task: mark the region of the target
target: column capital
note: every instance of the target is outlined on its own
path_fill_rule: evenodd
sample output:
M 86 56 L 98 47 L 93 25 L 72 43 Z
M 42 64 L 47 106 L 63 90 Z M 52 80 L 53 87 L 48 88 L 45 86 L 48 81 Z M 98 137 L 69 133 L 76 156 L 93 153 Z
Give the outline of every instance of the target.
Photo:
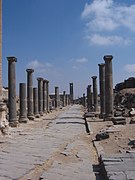
M 111 61 L 113 58 L 113 56 L 111 55 L 105 55 L 103 59 L 106 61 Z
M 35 72 L 34 71 L 34 69 L 26 69 L 26 72 L 31 73 Z
M 97 78 L 97 76 L 93 76 L 90 78 L 95 79 Z
M 88 85 L 88 88 L 91 88 L 92 85 Z
M 45 79 L 43 79 L 43 82 L 48 83 L 49 83 L 49 81 Z
M 17 62 L 17 58 L 13 56 L 14 57 L 7 57 L 8 62 Z
M 100 67 L 104 67 L 105 65 L 105 63 L 102 63 L 97 65 Z
M 37 80 L 39 81 L 43 81 L 44 79 L 42 77 L 38 77 Z

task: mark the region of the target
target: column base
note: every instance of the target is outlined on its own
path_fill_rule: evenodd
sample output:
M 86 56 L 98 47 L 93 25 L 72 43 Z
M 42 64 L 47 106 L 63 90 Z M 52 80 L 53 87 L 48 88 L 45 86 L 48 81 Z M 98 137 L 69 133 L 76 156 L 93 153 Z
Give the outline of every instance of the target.
M 34 120 L 35 119 L 34 115 L 29 115 L 27 116 L 29 120 Z
M 29 119 L 26 117 L 19 117 L 19 123 L 27 123 Z
M 40 118 L 40 114 L 35 114 L 35 118 Z
M 39 112 L 40 116 L 43 116 L 43 112 Z
M 11 121 L 13 122 L 9 122 L 9 126 L 12 127 L 18 127 L 19 123 L 18 121 Z
M 106 116 L 108 117 L 104 117 L 104 121 L 112 121 L 113 116 Z
M 102 119 L 104 119 L 105 115 L 103 114 L 99 114 L 99 118 Z

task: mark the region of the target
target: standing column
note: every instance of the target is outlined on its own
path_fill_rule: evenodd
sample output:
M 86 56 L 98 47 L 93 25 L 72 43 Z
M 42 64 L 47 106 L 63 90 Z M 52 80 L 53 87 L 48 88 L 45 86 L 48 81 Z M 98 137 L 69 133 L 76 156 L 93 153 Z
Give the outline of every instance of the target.
M 27 115 L 27 107 L 26 92 L 26 83 L 20 83 L 19 93 L 20 101 L 20 111 L 19 122 L 22 123 L 27 123 L 28 120 Z
M 66 105 L 66 93 L 67 92 L 63 91 L 63 107 L 67 106 Z
M 48 114 L 50 110 L 49 105 L 49 82 L 50 81 L 46 80 L 46 89 L 47 97 L 47 101 L 46 104 L 47 102 L 46 108 L 47 106 L 47 112 Z
M 26 69 L 27 75 L 27 105 L 28 111 L 27 115 L 30 120 L 34 120 L 33 107 L 33 75 L 34 69 Z
M 106 64 L 102 63 L 97 65 L 99 65 L 99 78 L 100 92 L 100 118 L 103 118 L 105 114 L 105 65 Z
M 14 127 L 16 127 L 18 123 L 17 117 L 16 106 L 16 79 L 15 64 L 17 62 L 17 58 L 15 57 L 7 57 L 8 63 L 8 98 L 9 114 L 9 124 Z
M 83 93 L 83 97 L 82 102 L 83 100 L 83 106 L 86 107 L 86 102 L 85 93 Z
M 74 101 L 73 96 L 73 83 L 70 83 L 70 102 L 73 106 L 73 99 Z
M 2 0 L 0 0 L 0 131 L 1 129 L 3 133 L 3 131 L 9 123 L 8 122 L 6 118 L 6 113 L 7 107 L 5 103 L 3 103 L 3 99 L 2 86 Z
M 113 116 L 113 84 L 112 69 L 112 62 L 113 56 L 111 55 L 106 55 L 105 57 L 104 55 L 105 67 L 105 118 L 108 118 Z
M 43 112 L 46 113 L 47 113 L 47 81 L 45 80 L 43 80 Z
M 93 82 L 93 93 L 94 107 L 94 111 L 97 111 L 98 109 L 98 101 L 97 97 L 98 99 L 97 88 L 97 76 L 92 76 Z
M 59 106 L 59 87 L 55 87 L 55 108 L 57 109 Z
M 2 0 L 0 0 L 0 101 L 2 101 Z
M 38 79 L 37 77 L 38 83 L 38 105 L 39 113 L 42 117 L 43 115 L 43 78 L 39 77 Z
M 33 102 L 34 114 L 36 118 L 39 118 L 40 116 L 38 110 L 38 88 L 33 88 Z
M 89 113 L 92 109 L 92 98 L 91 89 L 91 85 L 88 85 L 87 90 L 87 107 Z
M 69 105 L 68 102 L 68 94 L 66 94 L 65 97 L 65 105 L 68 106 Z

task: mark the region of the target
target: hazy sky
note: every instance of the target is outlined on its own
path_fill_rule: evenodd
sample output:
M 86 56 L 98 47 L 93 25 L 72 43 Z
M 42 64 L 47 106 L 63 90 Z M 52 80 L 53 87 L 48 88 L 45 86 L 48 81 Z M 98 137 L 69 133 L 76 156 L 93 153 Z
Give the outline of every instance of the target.
M 50 92 L 54 93 L 54 86 L 59 86 L 61 93 L 65 90 L 69 93 L 69 83 L 72 82 L 74 83 L 75 96 L 81 96 L 86 90 L 87 85 L 92 83 L 91 76 L 96 75 L 98 76 L 98 64 L 103 62 L 103 56 L 107 54 L 112 54 L 114 58 L 113 61 L 113 79 L 114 85 L 128 77 L 134 76 L 135 72 L 135 0 L 75 0 L 3 0 L 3 85 L 7 87 L 7 74 L 8 64 L 6 58 L 8 56 L 13 56 L 17 57 L 18 61 L 16 64 L 16 72 L 17 88 L 20 82 L 26 82 L 26 68 L 34 68 L 34 86 L 37 86 L 37 82 L 36 78 L 40 76 L 49 80 L 50 82 Z

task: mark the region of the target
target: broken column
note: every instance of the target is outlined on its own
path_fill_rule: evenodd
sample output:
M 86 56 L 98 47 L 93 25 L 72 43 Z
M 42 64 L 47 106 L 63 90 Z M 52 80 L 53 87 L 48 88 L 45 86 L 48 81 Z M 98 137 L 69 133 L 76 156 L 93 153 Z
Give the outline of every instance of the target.
M 106 64 L 102 63 L 97 65 L 99 65 L 99 78 L 100 92 L 100 113 L 99 117 L 102 118 L 104 117 L 105 113 L 105 65 Z
M 26 69 L 27 75 L 27 106 L 28 110 L 27 115 L 30 120 L 34 120 L 33 107 L 33 75 L 34 69 Z
M 74 101 L 73 94 L 73 83 L 70 83 L 70 104 L 73 105 L 73 99 Z
M 67 106 L 66 105 L 66 93 L 67 92 L 63 91 L 63 107 Z
M 92 76 L 93 84 L 93 94 L 94 108 L 95 113 L 98 109 L 98 99 L 97 86 L 97 76 Z
M 113 56 L 111 55 L 106 55 L 105 57 L 104 55 L 105 67 L 105 120 L 109 120 L 107 119 L 113 116 L 113 84 L 112 69 L 112 62 Z
M 37 77 L 38 83 L 38 107 L 39 113 L 42 117 L 43 115 L 43 78 L 39 77 L 38 79 Z
M 8 99 L 9 115 L 9 125 L 13 127 L 16 127 L 18 123 L 17 117 L 16 104 L 16 79 L 15 64 L 17 62 L 17 58 L 15 57 L 7 57 L 8 63 Z
M 59 106 L 59 87 L 55 87 L 55 108 L 57 109 Z
M 89 113 L 92 109 L 92 96 L 91 89 L 91 85 L 88 85 L 87 90 L 87 107 Z
M 20 101 L 20 109 L 19 122 L 22 123 L 27 123 L 28 120 L 27 115 L 27 106 L 26 91 L 26 83 L 20 83 L 19 93 Z
M 33 88 L 33 106 L 34 110 L 33 108 L 34 114 L 34 116 L 37 118 L 41 117 L 40 116 L 38 109 L 38 88 L 34 87 L 36 88 Z

